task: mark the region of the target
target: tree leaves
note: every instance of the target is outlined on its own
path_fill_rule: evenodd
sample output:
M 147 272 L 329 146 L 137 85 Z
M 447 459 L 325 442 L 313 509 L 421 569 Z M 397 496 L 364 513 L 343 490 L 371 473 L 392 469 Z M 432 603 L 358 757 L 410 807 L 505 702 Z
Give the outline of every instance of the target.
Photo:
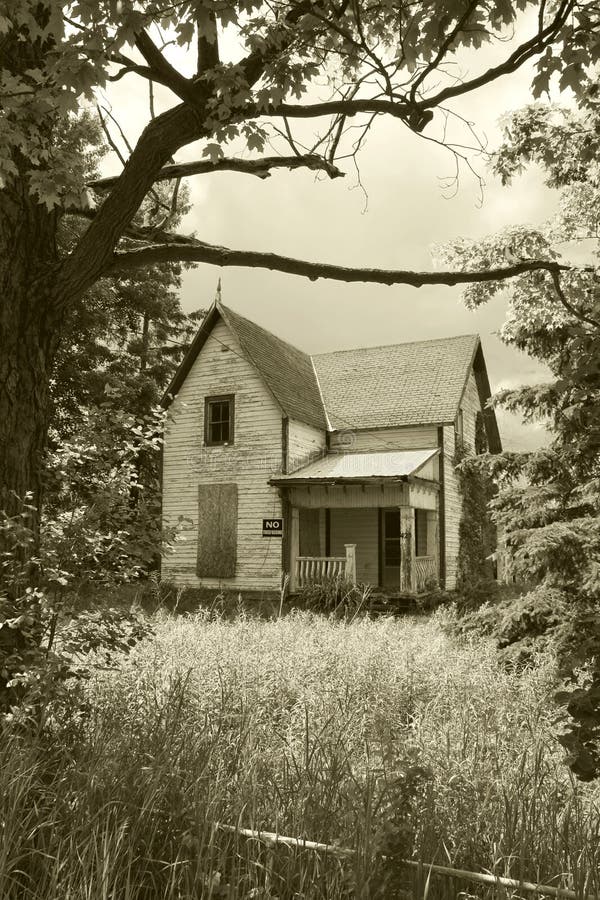
M 503 392 L 495 401 L 512 411 L 520 411 L 526 419 L 545 418 L 551 433 L 551 447 L 528 454 L 502 456 L 489 461 L 490 470 L 501 489 L 493 503 L 494 517 L 503 530 L 512 573 L 523 582 L 537 584 L 535 591 L 504 605 L 497 615 L 511 620 L 510 644 L 524 642 L 529 649 L 537 635 L 556 644 L 561 672 L 575 678 L 578 666 L 586 665 L 583 685 L 557 695 L 566 708 L 565 730 L 559 739 L 568 752 L 568 764 L 580 780 L 591 780 L 600 774 L 600 644 L 597 638 L 600 622 L 600 305 L 596 272 L 572 270 L 557 281 L 539 272 L 514 278 L 508 288 L 509 312 L 500 337 L 541 361 L 551 370 L 552 382 Z M 505 125 L 505 139 L 495 167 L 508 178 L 529 161 L 543 165 L 548 182 L 561 190 L 556 216 L 541 229 L 520 228 L 475 243 L 457 242 L 445 252 L 466 264 L 496 258 L 507 245 L 507 236 L 520 250 L 557 258 L 564 243 L 598 233 L 599 182 L 597 156 L 600 133 L 600 108 L 586 101 L 579 110 L 544 107 L 537 103 L 513 114 Z M 557 592 L 569 603 L 558 621 L 547 615 L 548 597 Z M 471 305 L 486 301 L 495 291 L 469 288 L 465 300 Z M 577 68 L 582 57 L 573 52 L 565 74 Z

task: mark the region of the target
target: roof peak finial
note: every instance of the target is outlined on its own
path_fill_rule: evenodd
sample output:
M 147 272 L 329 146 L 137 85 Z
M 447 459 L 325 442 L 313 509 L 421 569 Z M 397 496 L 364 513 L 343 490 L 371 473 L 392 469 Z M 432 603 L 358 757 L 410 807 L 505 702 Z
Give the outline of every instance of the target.
M 216 290 L 215 298 L 215 302 L 219 305 L 222 301 L 222 292 L 221 277 L 219 277 Z

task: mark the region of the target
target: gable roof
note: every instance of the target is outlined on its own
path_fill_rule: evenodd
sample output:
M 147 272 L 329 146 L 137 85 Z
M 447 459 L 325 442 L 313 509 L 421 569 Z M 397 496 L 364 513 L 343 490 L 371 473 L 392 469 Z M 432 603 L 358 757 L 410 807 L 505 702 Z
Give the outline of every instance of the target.
M 368 428 L 434 424 L 454 421 L 479 341 L 478 335 L 462 336 L 384 346 L 363 348 L 316 355 L 313 359 L 326 406 L 333 428 Z
M 216 301 L 209 311 L 163 398 L 164 407 L 176 395 L 218 319 L 222 318 L 237 338 L 246 356 L 259 372 L 284 413 L 290 417 L 324 430 L 361 429 L 441 424 L 455 421 L 472 367 L 474 372 L 483 413 L 489 447 L 492 452 L 500 452 L 501 444 L 494 410 L 486 407 L 491 392 L 479 337 L 475 334 L 398 344 L 338 351 L 311 356 Z
M 163 397 L 163 406 L 168 405 L 170 399 L 176 395 L 219 317 L 224 321 L 238 340 L 246 356 L 258 371 L 285 414 L 290 417 L 322 429 L 327 430 L 327 422 L 313 365 L 309 355 L 237 313 L 217 302 L 210 309 L 184 359 Z

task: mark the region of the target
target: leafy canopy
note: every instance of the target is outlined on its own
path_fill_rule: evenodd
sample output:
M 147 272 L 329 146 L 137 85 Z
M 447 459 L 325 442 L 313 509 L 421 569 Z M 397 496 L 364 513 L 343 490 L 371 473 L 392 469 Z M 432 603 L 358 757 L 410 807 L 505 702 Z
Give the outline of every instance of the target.
M 526 59 L 545 49 L 538 62 L 535 87 L 541 91 L 554 71 L 561 69 L 561 85 L 579 89 L 586 78 L 586 66 L 598 59 L 600 48 L 595 28 L 593 3 L 564 1 L 547 6 L 528 0 L 430 0 L 417 4 L 403 0 L 360 2 L 322 0 L 267 4 L 258 0 L 189 0 L 181 3 L 79 0 L 70 4 L 53 0 L 5 0 L 0 6 L 0 33 L 5 59 L 0 82 L 3 122 L 0 150 L 0 177 L 5 185 L 25 173 L 31 193 L 50 208 L 85 204 L 85 168 L 78 150 L 58 139 L 54 124 L 95 100 L 96 90 L 119 78 L 137 76 L 168 88 L 175 97 L 197 110 L 201 119 L 199 133 L 173 141 L 175 150 L 197 136 L 204 139 L 203 153 L 214 161 L 223 156 L 223 144 L 241 137 L 249 149 L 260 151 L 275 131 L 264 121 L 292 99 L 305 99 L 312 83 L 325 77 L 330 97 L 354 115 L 362 102 L 365 114 L 376 114 L 379 101 L 389 104 L 379 109 L 398 116 L 419 132 L 440 104 L 478 85 L 456 82 L 451 58 L 462 48 L 478 48 L 487 42 L 502 39 L 521 11 L 538 8 L 539 26 L 532 39 L 519 47 L 496 71 L 482 72 L 481 83 L 513 70 Z M 235 33 L 241 49 L 238 59 L 223 60 L 218 46 L 226 28 Z M 172 42 L 189 52 L 184 74 L 170 62 L 164 46 Z M 337 117 L 325 142 L 335 154 L 344 123 Z

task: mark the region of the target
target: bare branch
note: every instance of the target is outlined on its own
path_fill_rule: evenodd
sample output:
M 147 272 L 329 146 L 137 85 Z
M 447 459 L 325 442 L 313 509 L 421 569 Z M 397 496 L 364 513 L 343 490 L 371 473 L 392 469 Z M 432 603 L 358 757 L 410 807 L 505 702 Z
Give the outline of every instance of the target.
M 62 263 L 57 274 L 56 291 L 60 299 L 57 305 L 68 306 L 88 288 L 110 265 L 118 241 L 132 219 L 159 172 L 166 166 L 179 148 L 209 135 L 212 131 L 206 120 L 207 102 L 210 98 L 210 89 L 201 83 L 188 82 L 170 66 L 145 32 L 138 41 L 138 50 L 144 47 L 150 68 L 160 70 L 153 80 L 162 82 L 165 77 L 169 82 L 175 73 L 178 89 L 184 89 L 189 102 L 180 104 L 150 121 L 144 130 L 118 181 L 70 256 Z M 290 33 L 283 39 L 274 40 L 272 48 L 251 51 L 239 66 L 250 88 L 259 80 L 272 57 L 290 44 L 292 37 Z M 312 10 L 312 0 L 301 1 L 281 19 L 282 29 L 287 29 Z
M 169 63 L 146 31 L 142 30 L 136 34 L 135 43 L 137 48 L 144 58 L 153 74 L 153 79 L 161 82 L 168 87 L 183 100 L 194 101 L 195 87 Z
M 418 89 L 430 73 L 436 69 L 450 49 L 452 44 L 473 13 L 478 4 L 478 0 L 471 0 L 462 17 L 458 19 L 454 28 L 446 35 L 439 48 L 437 53 L 428 65 L 424 67 L 423 71 L 419 73 L 412 85 L 410 95 L 412 101 L 415 102 Z
M 238 250 L 210 244 L 188 237 L 177 235 L 164 235 L 170 241 L 125 252 L 115 252 L 109 273 L 136 267 L 176 261 L 205 263 L 224 267 L 229 266 L 267 269 L 306 277 L 313 281 L 322 278 L 345 282 L 364 282 L 390 285 L 403 284 L 419 287 L 426 285 L 445 285 L 450 286 L 503 280 L 531 272 L 544 271 L 555 273 L 562 271 L 572 271 L 574 267 L 543 259 L 521 261 L 512 265 L 476 271 L 419 272 L 407 270 L 356 268 L 296 259 L 272 253 Z M 588 267 L 582 267 L 578 271 L 588 271 Z
M 157 81 L 168 87 L 170 86 L 169 82 L 165 80 L 158 72 L 153 71 L 150 67 L 141 65 L 137 63 L 128 56 L 121 52 L 110 51 L 107 55 L 108 60 L 118 64 L 123 67 L 114 75 L 107 75 L 107 80 L 113 82 L 118 81 L 127 74 L 132 73 L 136 74 L 144 78 Z
M 99 104 L 97 102 L 96 107 L 101 127 L 107 141 L 109 145 L 115 153 L 123 166 L 124 166 L 126 161 L 120 149 L 114 140 L 111 134 Z
M 154 178 L 154 183 L 199 174 L 208 174 L 221 171 L 231 171 L 250 174 L 262 179 L 270 178 L 270 170 L 278 168 L 294 169 L 301 168 L 324 171 L 332 178 L 343 177 L 345 173 L 319 155 L 301 155 L 289 157 L 266 157 L 254 160 L 230 159 L 221 159 L 214 163 L 206 160 L 171 165 L 163 167 Z M 96 190 L 104 190 L 112 188 L 117 182 L 120 176 L 111 176 L 88 182 L 87 186 Z
M 561 304 L 577 319 L 590 325 L 596 329 L 600 329 L 600 321 L 588 316 L 576 309 L 567 299 L 562 288 L 560 280 L 560 272 L 555 269 L 551 273 L 556 293 Z
M 308 105 L 294 104 L 283 104 L 269 107 L 265 110 L 261 110 L 256 107 L 247 107 L 249 117 L 255 117 L 263 115 L 278 116 L 284 116 L 290 118 L 312 118 L 339 115 L 350 117 L 360 114 L 383 113 L 406 121 L 415 107 L 407 103 L 375 99 L 354 99 L 352 100 L 333 100 Z
M 130 154 L 133 152 L 133 148 L 124 131 L 117 119 L 107 107 L 102 110 L 106 113 L 116 127 L 127 150 Z M 124 159 L 119 152 L 118 154 L 123 166 L 125 163 Z M 100 114 L 100 106 L 97 104 L 98 113 Z M 107 134 L 106 129 L 104 134 Z M 111 141 L 111 146 L 114 146 Z
M 107 75 L 106 77 L 108 82 L 117 82 L 126 75 L 132 73 L 145 78 L 151 80 L 155 77 L 153 71 L 148 67 L 133 65 L 122 67 L 115 75 Z
M 418 105 L 423 109 L 436 107 L 447 99 L 467 93 L 492 81 L 503 75 L 513 73 L 525 62 L 539 52 L 552 41 L 568 18 L 574 7 L 574 0 L 562 0 L 551 23 L 544 28 L 539 24 L 537 33 L 527 41 L 523 43 L 501 64 L 491 67 L 479 76 L 469 80 L 444 89 L 434 96 L 420 101 Z

